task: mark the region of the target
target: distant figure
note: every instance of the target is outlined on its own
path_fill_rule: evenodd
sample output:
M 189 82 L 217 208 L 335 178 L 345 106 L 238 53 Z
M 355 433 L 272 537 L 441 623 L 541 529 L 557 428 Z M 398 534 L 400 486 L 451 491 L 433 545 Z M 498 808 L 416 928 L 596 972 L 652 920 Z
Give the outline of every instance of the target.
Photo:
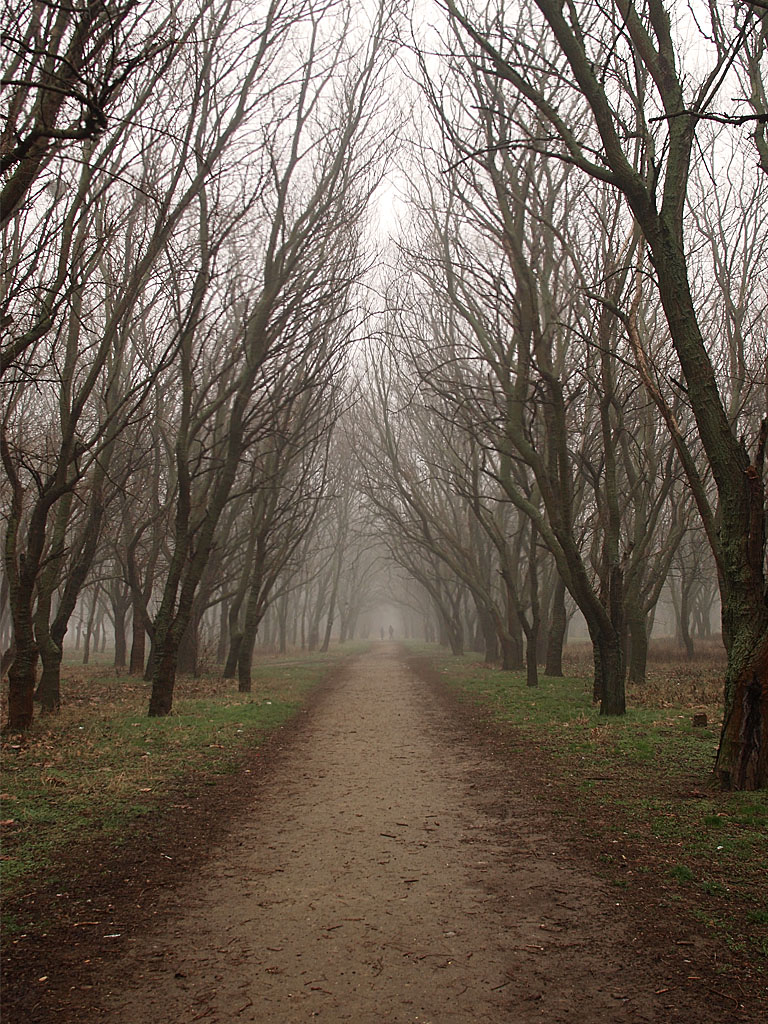
M 382 625 L 380 632 L 382 642 L 385 638 L 385 631 L 383 626 Z
M 394 630 L 392 625 L 390 625 L 389 628 L 389 636 L 390 642 L 393 638 L 394 634 Z

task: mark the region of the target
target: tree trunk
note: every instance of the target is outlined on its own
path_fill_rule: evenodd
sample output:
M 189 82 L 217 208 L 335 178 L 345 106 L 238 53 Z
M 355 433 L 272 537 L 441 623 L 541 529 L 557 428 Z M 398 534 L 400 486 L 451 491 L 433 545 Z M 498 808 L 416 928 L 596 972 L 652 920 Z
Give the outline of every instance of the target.
M 8 722 L 6 728 L 8 732 L 25 732 L 31 725 L 33 720 L 38 651 L 30 627 L 29 636 L 15 630 L 15 655 L 8 671 L 9 688 L 8 693 Z
M 636 684 L 643 684 L 646 680 L 647 661 L 649 646 L 648 632 L 646 622 L 646 617 L 640 610 L 629 609 L 627 622 L 629 638 L 628 671 L 629 682 Z
M 114 668 L 125 668 L 127 660 L 126 612 L 126 608 L 121 605 L 113 604 L 114 620 L 114 640 L 115 644 L 114 657 Z
M 499 657 L 499 646 L 498 633 L 493 615 L 485 605 L 476 599 L 475 603 L 476 615 L 476 623 L 475 638 L 472 649 L 484 653 L 485 664 L 495 663 Z
M 134 604 L 132 616 L 132 639 L 129 666 L 129 673 L 132 675 L 140 675 L 144 672 L 146 652 L 146 632 L 141 614 Z
M 337 573 L 334 582 L 330 599 L 327 619 L 324 637 L 322 645 L 319 650 L 323 653 L 327 653 L 329 649 L 334 622 L 335 611 L 337 602 L 337 594 L 338 590 L 339 574 Z
M 532 628 L 529 635 L 526 638 L 526 678 L 527 686 L 533 688 L 538 687 L 538 629 Z
M 524 660 L 524 655 L 522 642 L 520 637 L 514 636 L 505 631 L 499 638 L 501 649 L 501 668 L 505 671 L 518 671 L 523 668 Z
M 252 688 L 252 667 L 254 648 L 259 626 L 264 616 L 264 609 L 263 596 L 261 592 L 262 584 L 262 576 L 258 570 L 250 588 L 247 602 L 242 633 L 238 651 L 237 669 L 238 673 L 238 690 L 242 693 L 250 693 Z
M 157 649 L 154 639 L 151 639 L 150 646 L 149 655 L 147 659 L 143 677 L 145 682 L 151 682 L 154 676 L 155 667 L 157 659 Z
M 197 677 L 199 672 L 198 656 L 199 652 L 199 619 L 193 610 L 184 630 L 178 649 L 176 663 L 176 671 L 181 674 Z
M 149 717 L 161 717 L 170 714 L 172 707 L 173 694 L 175 685 L 177 658 L 177 644 L 166 644 L 161 657 L 155 656 L 155 663 L 152 675 L 152 689 L 149 707 Z
M 216 661 L 217 665 L 222 665 L 226 660 L 228 644 L 228 613 L 226 602 L 221 602 L 220 611 L 218 637 L 216 656 Z
M 562 659 L 567 625 L 567 618 L 565 602 L 566 588 L 562 578 L 558 576 L 555 585 L 551 615 L 547 637 L 544 674 L 553 677 L 563 677 Z
M 726 676 L 726 712 L 721 733 L 715 771 L 724 788 L 739 790 L 754 790 L 767 786 L 768 777 L 768 623 L 764 623 L 761 635 L 756 635 L 746 628 L 733 634 Z
M 686 656 L 689 661 L 694 657 L 694 644 L 690 628 L 690 617 L 691 613 L 690 604 L 690 585 L 684 580 L 681 587 L 680 610 L 679 625 L 681 642 L 686 652 Z
M 61 704 L 60 678 L 63 650 L 61 645 L 56 643 L 52 638 L 48 637 L 46 642 L 40 644 L 40 651 L 42 670 L 36 693 L 36 698 L 40 703 L 42 712 L 53 713 L 59 711 Z
M 85 665 L 89 664 L 90 656 L 90 652 L 98 601 L 98 584 L 94 589 L 92 604 L 89 613 L 85 631 L 82 663 Z
M 285 596 L 279 600 L 277 611 L 278 629 L 278 650 L 281 655 L 285 654 L 287 650 L 288 620 L 288 607 L 286 598 Z
M 238 691 L 241 693 L 250 693 L 252 690 L 252 666 L 256 635 L 255 631 L 252 633 L 244 631 L 242 635 L 239 647 L 237 670 L 238 674 Z
M 595 670 L 595 678 L 594 691 L 600 703 L 600 715 L 615 716 L 626 714 L 625 684 L 626 671 L 622 636 L 616 630 L 611 633 L 599 631 L 593 637 L 593 647 Z
M 236 678 L 241 646 L 243 637 L 242 631 L 239 630 L 235 631 L 230 630 L 229 648 L 223 674 L 223 678 L 230 679 Z
M 535 525 L 531 521 L 530 528 L 528 578 L 528 585 L 530 605 L 530 624 L 526 623 L 525 615 L 521 616 L 521 624 L 526 636 L 526 670 L 528 687 L 538 687 L 538 652 L 539 636 L 541 628 L 541 610 L 539 596 L 537 553 L 537 533 Z
M 464 652 L 464 638 L 462 626 L 460 620 L 455 620 L 448 625 L 448 638 L 451 651 L 454 656 L 461 656 Z

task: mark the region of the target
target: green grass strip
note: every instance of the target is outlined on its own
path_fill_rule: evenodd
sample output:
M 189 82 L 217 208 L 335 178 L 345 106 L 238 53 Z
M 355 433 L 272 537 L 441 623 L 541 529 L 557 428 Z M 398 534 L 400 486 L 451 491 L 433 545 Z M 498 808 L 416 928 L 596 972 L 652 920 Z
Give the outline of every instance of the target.
M 117 842 L 129 824 L 156 810 L 165 793 L 192 778 L 212 781 L 237 769 L 246 750 L 258 745 L 273 730 L 294 715 L 312 690 L 347 658 L 358 652 L 358 647 L 347 645 L 329 654 L 257 659 L 253 672 L 253 692 L 238 694 L 235 682 L 215 679 L 179 680 L 173 714 L 163 718 L 147 718 L 148 685 L 104 668 L 81 670 L 63 683 L 65 705 L 59 714 L 39 717 L 26 738 L 9 740 L 3 748 L 2 793 L 3 842 L 0 875 L 4 897 L 12 900 L 34 887 L 34 875 L 55 863 L 60 850 L 74 843 Z
M 618 852 L 604 854 L 604 861 L 621 860 L 619 850 L 632 845 L 636 865 L 616 883 L 628 888 L 639 875 L 652 873 L 668 901 L 687 899 L 695 915 L 717 931 L 730 948 L 752 957 L 768 971 L 768 808 L 768 791 L 747 793 L 719 791 L 711 775 L 719 733 L 719 707 L 707 706 L 708 726 L 692 726 L 693 712 L 702 710 L 702 705 L 678 701 L 679 668 L 665 690 L 657 681 L 653 691 L 654 704 L 645 704 L 642 691 L 631 692 L 628 714 L 616 718 L 601 717 L 591 698 L 592 681 L 583 677 L 549 678 L 542 676 L 538 688 L 528 688 L 524 673 L 507 672 L 479 663 L 476 655 L 453 657 L 434 645 L 412 645 L 412 653 L 425 659 L 459 697 L 484 709 L 495 721 L 509 725 L 509 743 L 533 744 L 545 760 L 551 783 L 545 790 L 558 805 L 558 817 L 569 818 L 577 829 Z

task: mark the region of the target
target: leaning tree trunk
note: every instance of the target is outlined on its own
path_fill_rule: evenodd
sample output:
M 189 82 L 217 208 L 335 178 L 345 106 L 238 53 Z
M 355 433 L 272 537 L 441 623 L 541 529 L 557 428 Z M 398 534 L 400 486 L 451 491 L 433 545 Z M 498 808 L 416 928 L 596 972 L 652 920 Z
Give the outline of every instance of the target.
M 335 588 L 331 595 L 323 639 L 322 643 L 319 648 L 321 653 L 327 653 L 329 649 L 335 619 L 336 601 L 336 592 Z
M 171 712 L 178 662 L 179 646 L 193 616 L 196 593 L 209 559 L 217 526 L 232 489 L 242 448 L 242 418 L 248 394 L 241 387 L 235 400 L 227 443 L 226 457 L 209 499 L 202 522 L 193 539 L 189 524 L 191 501 L 188 489 L 177 498 L 177 509 L 174 533 L 174 545 L 162 597 L 155 621 L 153 643 L 154 663 L 151 667 L 152 689 L 148 713 L 150 717 L 165 716 Z M 184 464 L 186 453 L 180 444 L 178 455 L 179 465 L 183 465 L 182 478 L 189 478 Z

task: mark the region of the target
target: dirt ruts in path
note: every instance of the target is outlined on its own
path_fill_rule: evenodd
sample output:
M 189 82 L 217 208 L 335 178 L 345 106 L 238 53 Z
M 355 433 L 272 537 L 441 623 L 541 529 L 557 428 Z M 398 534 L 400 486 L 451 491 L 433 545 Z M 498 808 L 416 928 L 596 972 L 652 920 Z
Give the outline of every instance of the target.
M 362 1024 L 442 1024 L 446 1022 L 562 1022 L 723 1021 L 723 1012 L 700 989 L 670 984 L 651 955 L 639 949 L 616 892 L 570 861 L 548 820 L 504 783 L 503 770 L 458 730 L 445 705 L 397 659 L 393 646 L 381 644 L 347 671 L 319 705 L 262 787 L 252 814 L 214 860 L 173 899 L 168 923 L 148 936 L 125 939 L 122 982 L 103 994 L 101 1019 L 116 1024 L 191 1022 L 283 1024 L 316 1020 Z

